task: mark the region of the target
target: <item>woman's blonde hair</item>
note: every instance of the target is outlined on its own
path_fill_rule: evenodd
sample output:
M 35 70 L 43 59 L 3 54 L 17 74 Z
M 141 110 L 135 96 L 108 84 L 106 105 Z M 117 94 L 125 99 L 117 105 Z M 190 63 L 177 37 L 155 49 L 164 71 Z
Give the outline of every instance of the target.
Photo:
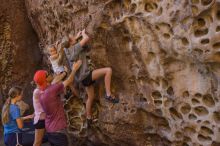
M 15 86 L 17 87 L 12 87 L 9 91 L 8 96 L 9 96 L 4 105 L 2 111 L 2 124 L 5 124 L 9 122 L 9 117 L 10 107 L 11 99 L 16 98 L 14 97 L 18 96 L 22 94 L 22 88 Z

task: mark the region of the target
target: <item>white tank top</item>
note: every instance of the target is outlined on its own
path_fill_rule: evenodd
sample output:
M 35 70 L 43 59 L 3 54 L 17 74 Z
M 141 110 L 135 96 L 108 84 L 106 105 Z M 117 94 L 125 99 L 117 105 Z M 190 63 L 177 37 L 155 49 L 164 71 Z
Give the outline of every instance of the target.
M 49 59 L 52 65 L 53 71 L 57 74 L 58 74 L 65 71 L 65 70 L 64 66 L 60 66 L 58 63 L 58 59 L 53 60 Z

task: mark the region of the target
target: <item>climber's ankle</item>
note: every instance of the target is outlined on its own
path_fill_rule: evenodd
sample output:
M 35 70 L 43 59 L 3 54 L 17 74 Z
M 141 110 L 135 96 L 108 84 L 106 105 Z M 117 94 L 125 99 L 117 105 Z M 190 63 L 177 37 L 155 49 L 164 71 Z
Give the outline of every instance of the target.
M 106 91 L 106 94 L 107 96 L 111 96 L 111 92 L 107 93 Z
M 87 115 L 87 119 L 92 119 L 92 116 L 91 115 Z

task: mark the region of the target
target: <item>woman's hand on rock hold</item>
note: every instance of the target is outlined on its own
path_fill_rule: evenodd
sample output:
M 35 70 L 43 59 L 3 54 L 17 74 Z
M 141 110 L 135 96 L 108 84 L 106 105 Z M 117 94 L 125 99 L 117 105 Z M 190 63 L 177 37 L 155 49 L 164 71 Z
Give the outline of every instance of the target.
M 86 36 L 86 32 L 85 31 L 87 30 L 83 29 L 82 32 L 83 37 L 85 34 Z
M 76 36 L 75 39 L 77 39 L 81 37 L 82 33 L 82 31 L 79 31 Z

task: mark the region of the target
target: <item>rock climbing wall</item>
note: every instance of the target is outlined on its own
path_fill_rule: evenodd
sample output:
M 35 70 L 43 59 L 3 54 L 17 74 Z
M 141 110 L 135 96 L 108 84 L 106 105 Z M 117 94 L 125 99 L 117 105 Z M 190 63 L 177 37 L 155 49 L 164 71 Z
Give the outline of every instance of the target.
M 1 80 L 0 89 L 0 103 L 4 100 L 2 98 L 6 99 L 9 88 L 15 85 L 18 85 L 24 88 L 24 100 L 29 100 L 32 104 L 31 100 L 32 94 L 30 83 L 33 77 L 34 70 L 41 64 L 41 56 L 38 45 L 38 41 L 37 36 L 33 29 L 31 24 L 28 19 L 27 15 L 24 1 L 1 0 L 0 9 L 0 82 Z M 0 104 L 0 108 L 2 107 Z
M 109 104 L 103 99 L 104 93 L 103 82 L 99 81 L 100 85 L 96 87 L 96 94 L 97 100 L 94 106 L 94 115 L 98 118 L 98 122 L 89 137 L 85 124 L 85 111 L 82 100 L 75 98 L 66 101 L 65 107 L 68 114 L 69 124 L 69 131 L 74 135 L 78 137 L 87 137 L 88 140 L 95 145 L 106 145 L 159 146 L 215 146 L 220 145 L 220 103 L 219 99 L 220 90 L 219 86 L 220 80 L 220 0 L 214 0 L 125 0 L 61 0 L 57 1 L 41 0 L 26 0 L 26 5 L 31 22 L 38 35 L 41 42 L 44 46 L 53 43 L 57 40 L 70 33 L 75 34 L 84 27 L 92 38 L 90 56 L 93 63 L 96 68 L 107 66 L 111 66 L 113 70 L 113 79 L 112 88 L 114 92 L 120 99 L 120 103 L 116 105 Z
M 31 105 L 32 103 L 32 90 L 33 88 L 30 83 L 33 77 L 33 74 L 36 69 L 41 66 L 41 56 L 40 51 L 38 45 L 38 41 L 37 36 L 32 27 L 28 19 L 24 1 L 20 0 L 12 1 L 14 0 L 1 0 L 0 9 L 0 116 L 1 112 L 3 103 L 7 97 L 8 90 L 15 85 L 21 86 L 24 90 L 24 97 L 23 99 Z M 0 145 L 3 145 L 3 136 L 2 128 L 0 128 Z M 0 127 L 2 127 L 1 120 L 0 121 Z

